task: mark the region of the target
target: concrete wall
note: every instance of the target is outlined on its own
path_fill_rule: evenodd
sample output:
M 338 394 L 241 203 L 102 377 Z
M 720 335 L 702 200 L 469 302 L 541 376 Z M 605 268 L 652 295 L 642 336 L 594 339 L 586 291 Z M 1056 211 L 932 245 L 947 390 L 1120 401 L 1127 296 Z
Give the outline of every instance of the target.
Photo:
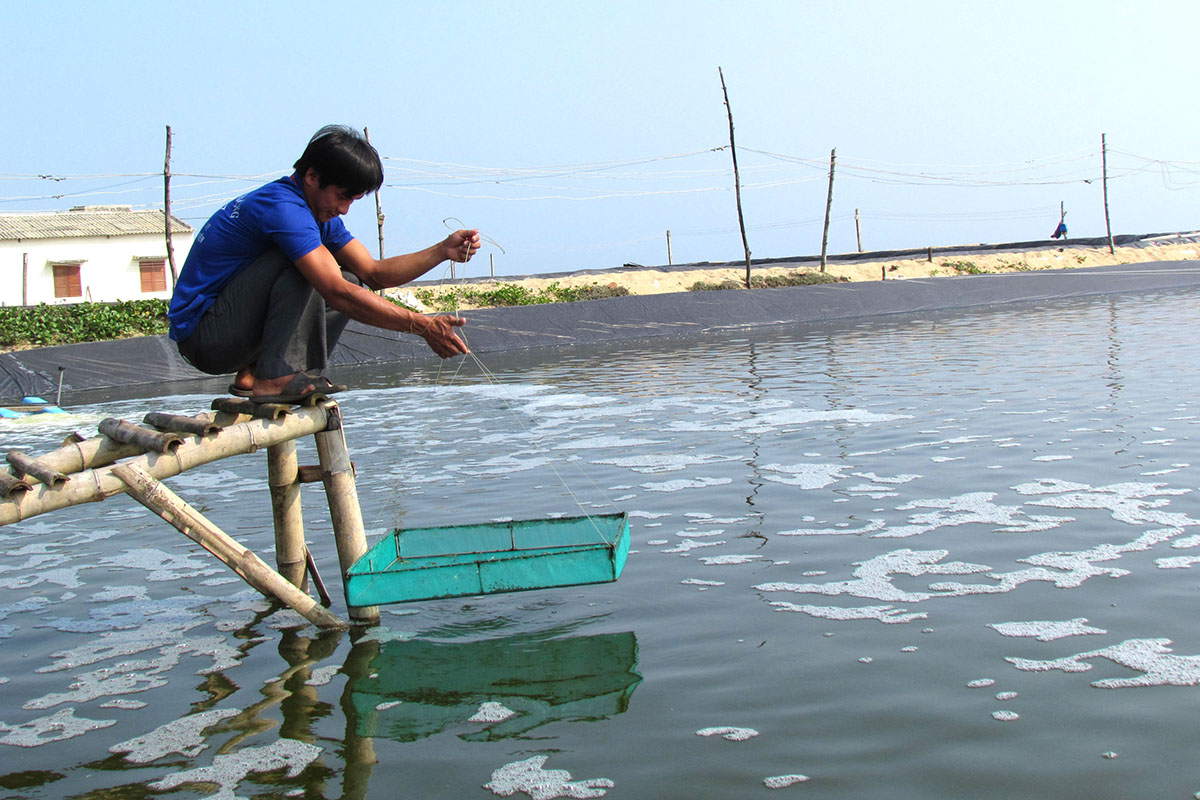
M 169 298 L 172 290 L 169 264 L 165 265 L 166 291 L 146 293 L 142 291 L 139 258 L 154 257 L 166 258 L 166 245 L 162 234 L 32 239 L 0 242 L 0 305 L 71 303 L 89 300 L 104 301 Z M 79 267 L 82 296 L 77 298 L 55 298 L 53 263 L 82 261 Z M 172 238 L 176 267 L 180 270 L 192 243 L 192 234 L 175 234 Z M 23 256 L 27 261 L 27 274 L 23 267 Z

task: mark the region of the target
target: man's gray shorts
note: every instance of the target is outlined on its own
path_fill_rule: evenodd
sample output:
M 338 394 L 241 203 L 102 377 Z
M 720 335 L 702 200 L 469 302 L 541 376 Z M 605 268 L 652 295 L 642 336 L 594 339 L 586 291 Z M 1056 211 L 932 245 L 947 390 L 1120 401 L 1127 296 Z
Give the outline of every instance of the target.
M 318 371 L 326 369 L 329 355 L 349 320 L 344 314 L 327 309 L 324 301 L 281 250 L 272 249 L 252 261 L 223 289 L 213 304 L 202 316 L 190 336 L 178 344 L 181 355 L 201 371 L 212 374 L 233 373 L 253 364 L 255 377 L 274 378 L 302 371 Z M 345 279 L 361 286 L 361 281 L 346 269 L 341 272 Z

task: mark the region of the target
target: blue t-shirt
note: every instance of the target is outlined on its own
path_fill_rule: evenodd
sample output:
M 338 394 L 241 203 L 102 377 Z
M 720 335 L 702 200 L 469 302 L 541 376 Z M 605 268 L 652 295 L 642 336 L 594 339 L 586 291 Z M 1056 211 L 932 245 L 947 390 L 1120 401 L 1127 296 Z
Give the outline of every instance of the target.
M 288 176 L 261 187 L 229 202 L 215 213 L 197 234 L 176 284 L 168 311 L 171 339 L 181 341 L 190 336 L 196 324 L 224 288 L 244 267 L 272 248 L 279 248 L 289 260 L 295 261 L 323 245 L 335 254 L 353 238 L 340 218 L 336 217 L 323 224 L 318 224 L 297 184 Z

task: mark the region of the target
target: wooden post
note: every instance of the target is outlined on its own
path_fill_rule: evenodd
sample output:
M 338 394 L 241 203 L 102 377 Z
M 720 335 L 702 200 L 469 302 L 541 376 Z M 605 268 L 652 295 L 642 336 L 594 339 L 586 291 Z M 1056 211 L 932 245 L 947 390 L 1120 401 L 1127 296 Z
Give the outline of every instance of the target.
M 22 305 L 27 307 L 28 303 L 28 253 L 26 252 L 22 254 Z
M 385 259 L 384 234 L 384 225 L 385 215 L 382 210 L 380 194 L 382 187 L 375 192 L 375 201 L 377 216 L 377 221 L 379 248 L 379 259 Z M 369 130 L 364 126 L 364 136 L 368 144 L 370 145 Z
M 822 241 L 820 270 L 823 274 L 826 270 L 827 259 L 826 259 L 828 236 L 833 193 L 833 187 L 836 157 L 836 148 L 831 150 L 830 165 L 828 184 L 827 202 L 825 213 Z
M 368 549 L 355 482 L 353 470 L 345 440 L 340 411 L 335 402 L 324 405 L 328 413 L 328 426 L 314 435 L 326 491 L 344 587 L 348 570 Z M 351 621 L 357 624 L 376 624 L 379 620 L 379 610 L 376 606 L 353 607 L 348 609 Z
M 1115 255 L 1115 248 L 1111 231 L 1111 223 L 1109 210 L 1108 189 L 1106 134 L 1102 133 L 1102 162 L 1103 184 L 1103 197 L 1107 236 L 1110 250 L 1110 254 Z
M 172 235 L 170 194 L 170 166 L 172 142 L 172 132 L 169 124 L 166 128 L 166 149 L 164 167 L 164 214 L 165 236 L 167 254 L 173 289 L 178 278 L 174 255 Z
M 305 591 L 307 587 L 306 557 L 307 553 L 302 515 L 298 460 L 294 439 L 268 447 L 267 453 L 268 481 L 273 513 L 277 568 L 279 573 L 292 584 Z
M 668 265 L 672 265 L 673 263 L 671 241 L 671 234 L 669 228 L 666 232 L 666 241 L 668 260 Z
M 740 178 L 736 155 L 736 148 L 734 140 L 734 127 L 731 108 L 729 103 L 728 94 L 722 71 L 719 66 L 719 72 L 727 113 L 730 138 L 730 146 L 735 182 L 735 196 L 739 225 L 744 251 L 746 272 L 745 277 L 745 284 L 747 289 L 751 288 L 751 254 L 748 244 L 741 202 L 740 185 Z
M 321 628 L 346 628 L 345 623 L 272 569 L 252 552 L 235 541 L 159 481 L 135 466 L 127 463 L 114 466 L 113 473 L 125 484 L 127 493 L 217 557 L 260 592 L 278 599 Z
M 857 243 L 857 248 L 858 252 L 863 252 L 859 209 L 855 208 L 855 223 Z

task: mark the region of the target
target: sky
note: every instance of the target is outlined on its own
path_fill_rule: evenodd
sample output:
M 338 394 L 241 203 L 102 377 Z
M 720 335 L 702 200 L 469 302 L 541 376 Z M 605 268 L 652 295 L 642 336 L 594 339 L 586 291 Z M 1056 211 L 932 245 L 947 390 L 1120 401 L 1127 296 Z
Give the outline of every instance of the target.
M 166 128 L 172 130 L 172 213 L 198 228 L 225 201 L 287 173 L 314 131 L 331 122 L 366 128 L 385 162 L 385 183 L 380 192 L 387 256 L 421 249 L 458 227 L 479 228 L 489 241 L 457 277 L 497 276 L 743 259 L 722 74 L 732 112 L 748 245 L 755 259 L 820 253 L 831 158 L 836 149 L 828 252 L 908 248 L 1048 239 L 1063 207 L 1072 238 L 1105 236 L 1101 135 L 1106 142 L 1109 206 L 1114 235 L 1200 229 L 1200 117 L 1192 32 L 1200 26 L 1200 4 L 1185 0 L 1138 3 L 1104 0 L 969 2 L 871 0 L 555 2 L 256 1 L 88 2 L 0 2 L 8 71 L 6 124 L 0 126 L 0 213 L 60 210 L 84 204 L 162 208 Z M 356 202 L 345 222 L 374 253 L 379 247 L 374 196 Z

